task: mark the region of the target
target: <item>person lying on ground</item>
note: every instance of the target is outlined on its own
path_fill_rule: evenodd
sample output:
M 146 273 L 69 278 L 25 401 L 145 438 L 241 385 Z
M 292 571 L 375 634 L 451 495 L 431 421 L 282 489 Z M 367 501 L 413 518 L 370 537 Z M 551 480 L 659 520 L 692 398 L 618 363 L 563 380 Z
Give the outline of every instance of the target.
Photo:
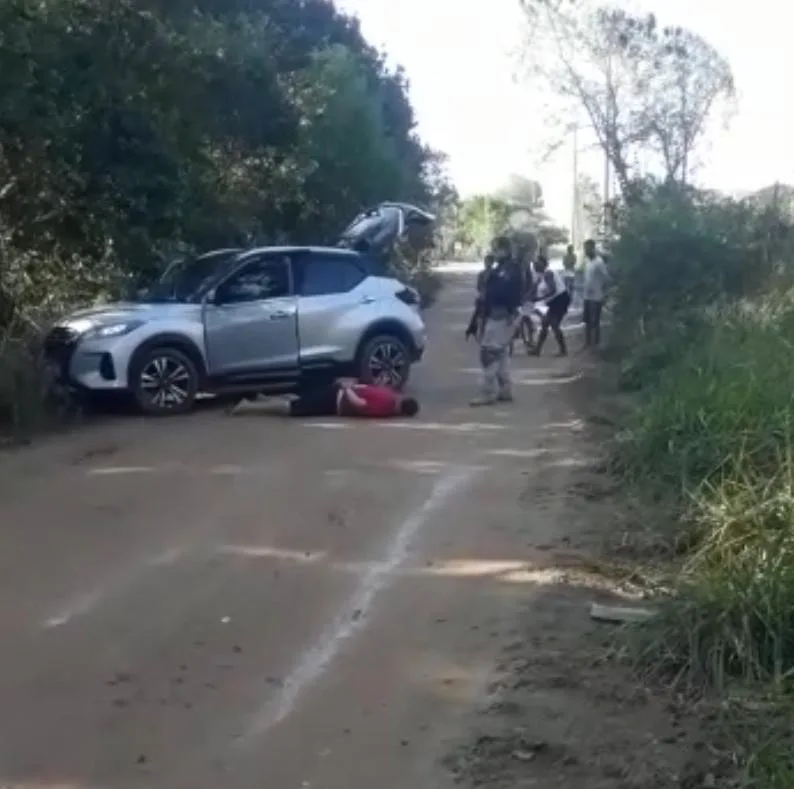
M 360 383 L 353 379 L 339 379 L 331 383 L 290 398 L 268 398 L 251 402 L 238 403 L 231 413 L 235 414 L 264 412 L 302 418 L 335 416 L 372 418 L 413 417 L 419 413 L 419 404 L 415 398 L 401 394 L 386 386 Z
M 550 268 L 547 258 L 539 256 L 535 264 L 536 270 L 539 275 L 539 281 L 536 304 L 545 305 L 545 310 L 537 343 L 534 348 L 533 355 L 540 356 L 550 328 L 557 342 L 560 356 L 567 356 L 567 349 L 565 339 L 561 328 L 561 324 L 570 307 L 571 297 L 559 272 Z

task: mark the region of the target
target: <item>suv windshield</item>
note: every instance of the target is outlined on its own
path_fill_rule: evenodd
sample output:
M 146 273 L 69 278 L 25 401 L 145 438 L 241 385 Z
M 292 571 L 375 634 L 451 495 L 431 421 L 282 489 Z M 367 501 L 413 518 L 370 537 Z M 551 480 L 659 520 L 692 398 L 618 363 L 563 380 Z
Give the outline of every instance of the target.
M 139 294 L 138 300 L 146 302 L 188 302 L 200 295 L 228 266 L 231 260 L 239 254 L 239 250 L 223 250 L 192 258 L 181 259 L 171 263 L 156 283 Z

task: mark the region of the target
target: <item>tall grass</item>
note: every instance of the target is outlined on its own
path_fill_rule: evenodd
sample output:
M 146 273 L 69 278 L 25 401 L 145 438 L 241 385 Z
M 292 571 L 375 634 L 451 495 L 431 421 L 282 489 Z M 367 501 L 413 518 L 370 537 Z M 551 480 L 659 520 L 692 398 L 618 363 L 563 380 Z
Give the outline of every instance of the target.
M 746 786 L 794 787 L 794 719 L 788 699 L 794 684 L 794 341 L 794 296 L 786 293 L 705 311 L 696 331 L 670 332 L 667 339 L 678 343 L 678 349 L 645 349 L 623 369 L 645 381 L 640 390 L 641 402 L 615 443 L 614 464 L 631 482 L 673 490 L 679 505 L 674 522 L 676 542 L 690 548 L 677 570 L 676 594 L 664 604 L 659 617 L 637 628 L 631 641 L 640 671 L 699 692 L 709 688 L 730 694 L 737 687 L 764 687 L 774 700 L 767 733 L 735 726 L 747 748 L 744 763 Z M 656 368 L 646 363 L 648 358 L 664 361 Z
M 794 391 L 794 342 L 794 302 L 777 299 L 722 308 L 709 313 L 695 334 L 668 337 L 667 362 L 652 381 L 645 374 L 645 401 L 626 428 L 616 460 L 621 471 L 634 478 L 654 476 L 689 492 L 702 483 L 749 467 L 774 471 L 781 447 L 785 447 L 793 423 L 792 398 Z
M 794 290 L 786 292 L 794 279 L 794 218 L 777 198 L 739 201 L 699 190 L 650 183 L 640 199 L 622 208 L 614 254 L 614 353 L 620 358 L 620 387 L 636 393 L 637 405 L 615 438 L 613 467 L 648 496 L 660 522 L 670 523 L 669 544 L 675 548 L 674 589 L 658 616 L 629 632 L 639 670 L 697 692 L 716 691 L 731 701 L 741 690 L 742 701 L 729 705 L 745 786 L 794 788 L 794 705 L 790 700 L 794 677 Z
M 636 409 L 617 445 L 615 464 L 632 481 L 648 480 L 676 489 L 683 513 L 680 528 L 686 529 L 691 552 L 680 573 L 678 599 L 674 601 L 657 657 L 670 668 L 721 686 L 727 677 L 781 682 L 794 673 L 794 347 L 789 339 L 794 322 L 794 300 L 779 298 L 715 309 L 694 339 L 645 391 L 643 407 Z

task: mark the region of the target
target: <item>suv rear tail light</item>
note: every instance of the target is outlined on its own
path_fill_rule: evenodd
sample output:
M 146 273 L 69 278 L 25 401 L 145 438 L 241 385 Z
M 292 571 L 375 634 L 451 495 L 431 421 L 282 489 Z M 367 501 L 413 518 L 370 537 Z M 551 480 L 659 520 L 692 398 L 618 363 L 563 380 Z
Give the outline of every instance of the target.
M 418 293 L 412 288 L 406 287 L 395 294 L 398 299 L 409 306 L 418 306 L 420 303 L 420 299 Z

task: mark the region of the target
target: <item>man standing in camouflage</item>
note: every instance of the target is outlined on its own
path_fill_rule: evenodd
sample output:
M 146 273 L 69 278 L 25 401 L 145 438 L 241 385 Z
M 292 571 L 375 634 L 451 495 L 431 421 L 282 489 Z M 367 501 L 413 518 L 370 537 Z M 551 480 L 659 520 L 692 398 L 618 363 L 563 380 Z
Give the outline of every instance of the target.
M 482 302 L 483 329 L 480 340 L 481 394 L 471 402 L 472 406 L 490 405 L 499 402 L 511 402 L 513 398 L 509 370 L 509 349 L 513 336 L 522 298 L 523 284 L 522 272 L 513 257 L 509 239 L 502 236 L 493 241 L 493 253 L 495 262 L 486 280 Z

